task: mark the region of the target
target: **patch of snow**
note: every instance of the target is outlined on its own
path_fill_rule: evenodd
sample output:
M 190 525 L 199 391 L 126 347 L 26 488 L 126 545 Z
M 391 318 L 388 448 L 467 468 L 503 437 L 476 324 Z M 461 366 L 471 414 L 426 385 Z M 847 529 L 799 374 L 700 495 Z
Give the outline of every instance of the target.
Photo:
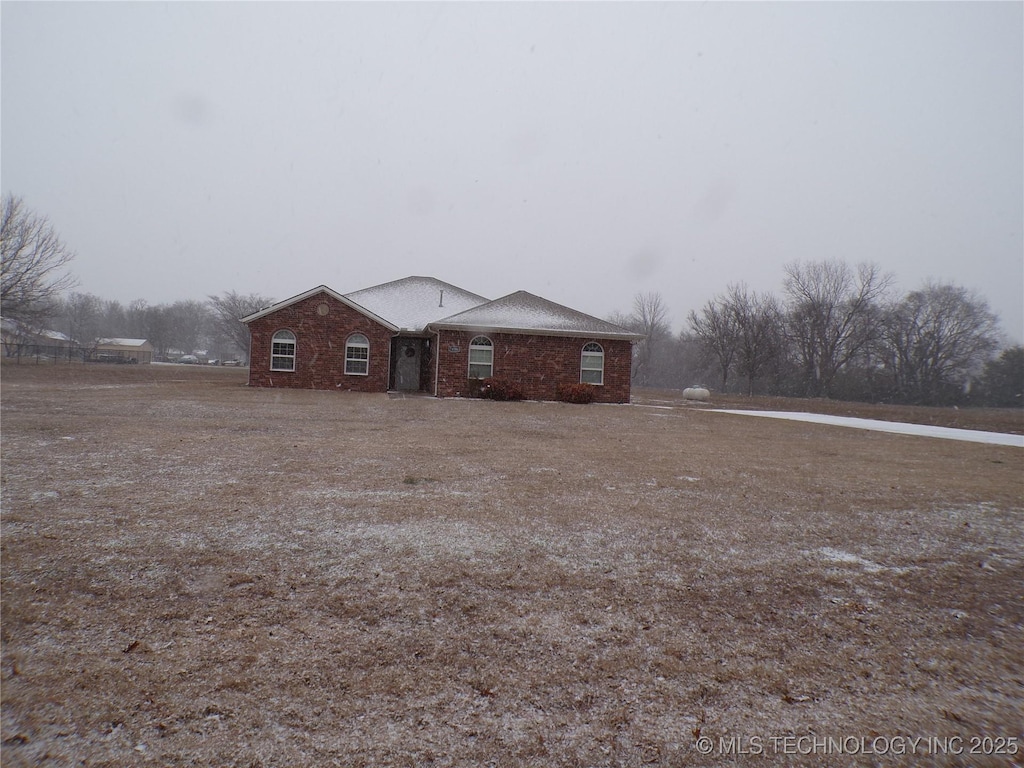
M 502 541 L 484 527 L 460 521 L 425 521 L 417 523 L 367 523 L 353 521 L 326 537 L 332 544 L 333 555 L 336 557 L 348 550 L 350 558 L 359 558 L 365 554 L 364 544 L 399 551 L 427 560 L 453 556 L 469 561 L 492 556 L 502 548 Z
M 832 562 L 861 566 L 866 573 L 878 573 L 884 571 L 890 571 L 896 573 L 903 573 L 907 572 L 907 568 L 885 566 L 860 556 L 830 547 L 822 547 L 817 552 Z
M 823 547 L 818 551 L 827 559 L 836 562 L 854 565 L 859 565 L 869 572 L 877 572 L 884 569 L 885 567 L 854 554 L 828 547 Z
M 921 436 L 1016 447 L 1024 447 L 1024 435 L 1019 435 L 906 423 L 798 412 L 762 411 L 723 409 L 715 409 L 711 412 L 756 416 L 862 429 L 914 436 Z

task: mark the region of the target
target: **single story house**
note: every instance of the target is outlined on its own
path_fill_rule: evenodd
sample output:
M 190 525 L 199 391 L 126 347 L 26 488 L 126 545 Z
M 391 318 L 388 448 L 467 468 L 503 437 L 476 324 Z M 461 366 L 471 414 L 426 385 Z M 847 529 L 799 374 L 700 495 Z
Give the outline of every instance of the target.
M 152 362 L 154 347 L 147 339 L 113 338 L 98 339 L 90 350 L 90 359 L 95 361 L 112 362 L 139 363 L 148 364 Z
M 621 327 L 522 291 L 492 301 L 432 277 L 410 277 L 343 295 L 322 285 L 243 317 L 251 337 L 249 385 L 263 387 L 284 387 L 372 392 L 419 392 L 441 397 L 468 396 L 473 379 L 495 378 L 515 383 L 528 399 L 551 400 L 560 385 L 586 383 L 596 386 L 595 402 L 629 402 L 632 344 L 642 336 Z

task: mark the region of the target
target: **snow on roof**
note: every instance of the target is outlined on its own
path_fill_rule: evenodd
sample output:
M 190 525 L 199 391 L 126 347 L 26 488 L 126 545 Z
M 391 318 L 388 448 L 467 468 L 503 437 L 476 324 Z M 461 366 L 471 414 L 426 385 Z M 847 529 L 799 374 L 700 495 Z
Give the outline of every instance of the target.
M 624 328 L 523 291 L 517 292 L 493 301 L 432 277 L 412 276 L 342 295 L 323 285 L 260 310 L 242 319 L 247 323 L 321 292 L 327 293 L 396 331 L 419 333 L 438 328 L 500 330 L 519 332 L 636 340 L 643 337 Z
M 5 332 L 13 334 L 22 334 L 38 338 L 69 343 L 73 341 L 70 337 L 61 332 L 48 329 L 38 329 L 34 330 L 30 327 L 26 326 L 14 319 L 0 318 L 0 328 Z
M 59 331 L 47 330 L 41 330 L 38 335 L 45 338 L 58 341 L 69 342 L 73 341 L 69 336 Z
M 401 330 L 420 332 L 435 320 L 485 304 L 487 299 L 432 277 L 413 276 L 346 294 L 345 298 L 389 322 Z
M 524 291 L 519 291 L 488 303 L 448 317 L 431 324 L 432 328 L 504 330 L 508 331 L 607 338 L 640 339 L 640 335 L 614 324 L 572 309 Z
M 96 344 L 100 345 L 134 347 L 141 347 L 149 342 L 145 339 L 115 338 L 104 338 L 102 339 L 97 339 Z

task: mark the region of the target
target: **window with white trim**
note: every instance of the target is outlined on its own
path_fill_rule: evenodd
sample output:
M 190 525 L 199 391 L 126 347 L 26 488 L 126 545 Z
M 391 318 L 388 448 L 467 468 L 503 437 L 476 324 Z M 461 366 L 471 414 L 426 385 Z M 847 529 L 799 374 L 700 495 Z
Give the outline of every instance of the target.
M 484 336 L 479 336 L 472 339 L 469 350 L 469 378 L 474 379 L 490 378 L 493 373 L 493 345 L 490 339 Z
M 580 379 L 581 383 L 585 383 L 597 385 L 603 385 L 604 356 L 603 349 L 600 344 L 592 342 L 585 345 L 582 350 Z
M 345 373 L 349 375 L 368 375 L 369 345 L 368 338 L 362 334 L 353 334 L 347 339 L 346 346 Z
M 271 371 L 294 371 L 296 356 L 296 336 L 292 331 L 282 330 L 275 333 L 272 339 Z

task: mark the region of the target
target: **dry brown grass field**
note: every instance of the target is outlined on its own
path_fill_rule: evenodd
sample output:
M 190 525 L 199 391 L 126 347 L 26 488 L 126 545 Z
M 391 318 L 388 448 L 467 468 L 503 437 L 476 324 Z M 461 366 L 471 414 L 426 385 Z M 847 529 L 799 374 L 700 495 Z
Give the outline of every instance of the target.
M 186 366 L 23 365 L 2 367 L 2 763 L 7 766 L 352 766 L 1023 765 L 1024 743 L 1024 449 L 730 415 L 682 403 L 673 392 L 640 392 L 631 406 L 507 403 L 247 388 L 244 371 Z M 890 415 L 974 428 L 1020 431 L 1020 412 L 888 411 Z M 843 403 L 846 415 L 881 416 Z

